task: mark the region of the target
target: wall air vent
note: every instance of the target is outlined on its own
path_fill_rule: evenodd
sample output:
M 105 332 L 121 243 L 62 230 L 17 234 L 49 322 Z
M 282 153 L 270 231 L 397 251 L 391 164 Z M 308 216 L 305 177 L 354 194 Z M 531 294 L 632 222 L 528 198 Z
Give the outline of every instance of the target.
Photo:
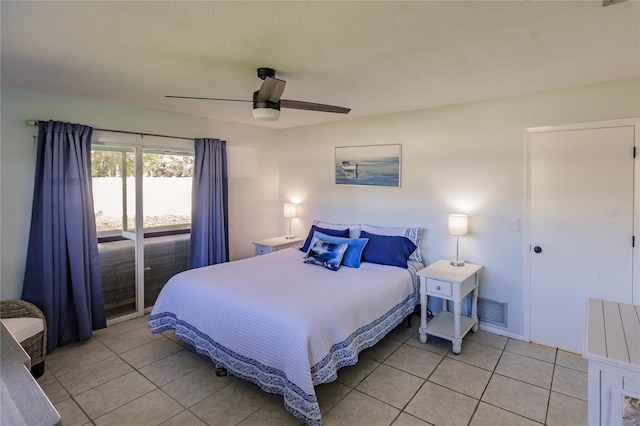
M 477 311 L 479 320 L 485 323 L 506 327 L 507 327 L 507 303 L 501 302 L 479 297 L 477 301 Z

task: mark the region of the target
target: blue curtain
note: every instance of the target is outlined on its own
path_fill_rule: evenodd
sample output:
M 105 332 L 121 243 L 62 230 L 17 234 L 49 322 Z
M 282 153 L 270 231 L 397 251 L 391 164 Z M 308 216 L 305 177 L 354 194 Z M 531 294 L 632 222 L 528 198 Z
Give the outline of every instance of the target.
M 207 139 L 195 139 L 195 164 L 193 180 L 192 209 L 192 216 L 190 246 L 188 268 L 196 268 L 228 261 L 229 257 L 228 230 L 228 185 L 226 141 L 206 138 Z
M 41 309 L 47 321 L 47 347 L 49 351 L 70 341 L 90 339 L 93 330 L 106 327 L 106 322 L 99 266 L 90 166 L 90 149 L 92 128 L 83 125 L 50 121 L 39 121 L 38 126 L 37 153 L 31 225 L 22 298 L 33 303 Z

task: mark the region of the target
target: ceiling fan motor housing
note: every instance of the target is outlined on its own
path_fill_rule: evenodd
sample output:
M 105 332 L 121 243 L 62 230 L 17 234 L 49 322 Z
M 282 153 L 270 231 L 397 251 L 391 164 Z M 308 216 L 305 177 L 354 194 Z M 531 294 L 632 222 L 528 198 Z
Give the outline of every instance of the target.
M 259 91 L 255 91 L 253 94 L 253 107 L 254 109 L 259 108 L 268 108 L 278 110 L 280 110 L 280 105 L 278 102 L 274 102 L 264 99 L 260 99 L 259 96 Z

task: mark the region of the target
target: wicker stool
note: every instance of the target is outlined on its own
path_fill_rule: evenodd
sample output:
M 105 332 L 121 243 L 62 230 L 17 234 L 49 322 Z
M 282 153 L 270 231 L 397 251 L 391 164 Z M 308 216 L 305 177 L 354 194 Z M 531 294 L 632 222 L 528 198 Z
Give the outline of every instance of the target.
M 46 356 L 47 326 L 44 316 L 38 307 L 28 302 L 21 300 L 2 300 L 0 303 L 0 318 L 38 318 L 42 320 L 43 330 L 31 336 L 24 339 L 20 344 L 31 358 L 31 372 L 36 378 L 41 376 L 44 372 L 44 361 Z

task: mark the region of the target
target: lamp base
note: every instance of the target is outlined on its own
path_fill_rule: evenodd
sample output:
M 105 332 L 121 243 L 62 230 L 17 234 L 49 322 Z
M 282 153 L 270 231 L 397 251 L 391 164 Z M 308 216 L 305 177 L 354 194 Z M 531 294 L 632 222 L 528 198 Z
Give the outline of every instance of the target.
M 287 235 L 286 234 L 285 239 L 293 239 L 297 237 L 294 235 Z
M 451 260 L 450 263 L 453 266 L 457 267 L 461 267 L 465 265 L 465 261 L 463 260 L 457 259 L 455 260 Z

